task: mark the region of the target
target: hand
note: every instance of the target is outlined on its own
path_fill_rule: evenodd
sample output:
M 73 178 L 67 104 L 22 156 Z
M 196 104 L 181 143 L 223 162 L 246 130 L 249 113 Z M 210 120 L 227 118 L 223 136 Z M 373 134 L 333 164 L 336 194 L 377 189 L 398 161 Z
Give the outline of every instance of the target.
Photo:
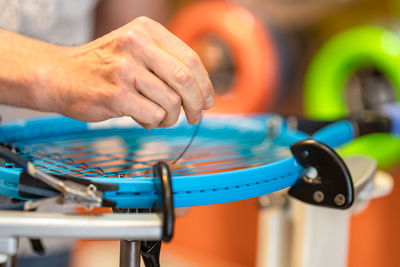
M 38 71 L 42 86 L 35 95 L 37 109 L 56 112 L 84 121 L 99 121 L 114 117 L 129 116 L 146 128 L 171 126 L 177 121 L 182 105 L 189 123 L 194 124 L 199 122 L 202 110 L 210 108 L 213 104 L 213 87 L 206 71 L 197 54 L 184 43 L 158 23 L 146 17 L 140 17 L 120 28 L 86 45 L 75 47 L 61 47 L 53 48 L 50 62 L 41 66 Z

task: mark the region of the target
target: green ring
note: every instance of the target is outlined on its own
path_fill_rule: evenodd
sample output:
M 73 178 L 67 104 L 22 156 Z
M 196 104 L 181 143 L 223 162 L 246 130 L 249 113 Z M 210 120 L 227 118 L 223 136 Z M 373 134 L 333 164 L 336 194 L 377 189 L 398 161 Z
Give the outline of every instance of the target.
M 344 90 L 349 79 L 356 71 L 369 66 L 373 66 L 382 72 L 391 82 L 395 89 L 396 98 L 400 101 L 400 38 L 393 33 L 381 28 L 369 26 L 353 28 L 337 35 L 330 40 L 317 52 L 310 65 L 306 74 L 304 95 L 306 116 L 316 119 L 336 119 L 341 118 L 347 115 L 347 110 L 344 95 Z M 371 156 L 377 160 L 380 168 L 388 168 L 400 162 L 400 139 L 392 137 L 388 134 L 373 134 L 356 140 L 339 151 L 344 154 L 358 154 Z

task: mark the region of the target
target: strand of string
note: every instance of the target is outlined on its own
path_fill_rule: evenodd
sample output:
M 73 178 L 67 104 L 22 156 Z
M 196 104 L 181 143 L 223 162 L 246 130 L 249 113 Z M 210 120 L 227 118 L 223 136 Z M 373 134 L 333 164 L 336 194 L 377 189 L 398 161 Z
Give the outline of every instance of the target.
M 187 151 L 193 142 L 193 141 L 197 135 L 198 132 L 202 121 L 203 119 L 203 114 L 202 114 L 199 122 L 195 127 L 194 131 L 189 141 L 183 150 L 178 156 L 172 163 L 172 164 L 176 164 L 184 155 Z

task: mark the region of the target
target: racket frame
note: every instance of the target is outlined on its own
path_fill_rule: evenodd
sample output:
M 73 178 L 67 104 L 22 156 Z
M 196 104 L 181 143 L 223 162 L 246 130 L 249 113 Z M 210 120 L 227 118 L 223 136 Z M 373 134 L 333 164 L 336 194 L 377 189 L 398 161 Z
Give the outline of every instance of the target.
M 176 207 L 216 204 L 250 198 L 270 193 L 294 185 L 303 169 L 292 156 L 270 164 L 233 171 L 203 175 L 174 176 L 172 180 L 174 191 L 174 203 Z M 0 127 L 0 141 L 12 143 L 16 141 L 69 134 L 113 128 L 123 129 L 136 127 L 130 119 L 128 124 L 120 119 L 97 123 L 86 123 L 63 117 L 17 121 Z M 105 178 L 87 177 L 90 181 L 95 182 L 118 185 L 118 190 L 112 190 L 104 192 L 104 198 L 117 202 L 117 208 L 152 208 L 156 199 L 154 187 L 154 179 L 149 177 L 131 178 Z M 219 130 L 227 128 L 235 132 L 263 133 L 267 135 L 268 122 L 278 115 L 268 115 L 264 115 L 240 117 L 240 116 L 215 115 L 204 121 L 202 127 L 206 134 L 214 133 L 215 129 Z M 354 138 L 355 131 L 353 125 L 347 121 L 336 123 L 335 127 L 327 126 L 312 137 L 330 146 L 335 147 Z M 0 193 L 15 197 L 20 197 L 18 193 L 19 174 L 18 170 L 0 167 L 3 181 L 0 185 Z M 304 133 L 291 129 L 284 123 L 278 127 L 283 134 L 278 137 L 280 143 L 287 144 L 288 147 L 296 142 L 310 137 Z M 194 129 L 182 120 L 175 125 L 179 130 Z M 212 120 L 215 116 L 220 119 Z

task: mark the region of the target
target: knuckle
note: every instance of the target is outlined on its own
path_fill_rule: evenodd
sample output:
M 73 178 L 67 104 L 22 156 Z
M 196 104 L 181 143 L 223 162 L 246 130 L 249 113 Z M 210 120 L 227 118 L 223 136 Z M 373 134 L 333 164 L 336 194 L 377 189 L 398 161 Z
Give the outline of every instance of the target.
M 148 26 L 155 21 L 153 21 L 153 20 L 148 17 L 144 16 L 140 16 L 134 20 L 139 24 L 144 26 Z
M 184 66 L 183 65 L 175 69 L 175 79 L 178 84 L 183 85 L 187 85 L 192 83 L 193 81 L 193 79 L 191 71 Z
M 132 46 L 139 46 L 140 44 L 139 40 L 141 39 L 140 36 L 140 32 L 132 29 L 126 31 L 119 36 L 119 39 L 120 47 L 125 48 L 123 47 Z
M 190 66 L 190 67 L 198 65 L 200 63 L 200 59 L 198 55 L 192 50 L 190 49 L 186 49 L 183 53 L 182 57 L 183 61 L 186 65 Z
M 180 107 L 181 105 L 181 99 L 178 95 L 174 94 L 171 94 L 169 98 L 169 102 L 172 108 L 176 109 Z
M 214 88 L 211 82 L 212 81 L 208 81 L 205 86 L 204 88 L 205 94 L 206 92 L 206 97 L 213 97 L 214 95 Z
M 131 65 L 130 61 L 126 58 L 125 58 L 122 57 L 117 60 L 115 60 L 115 61 L 111 68 L 111 71 L 116 74 L 119 75 L 123 73 L 130 73 L 131 71 Z

